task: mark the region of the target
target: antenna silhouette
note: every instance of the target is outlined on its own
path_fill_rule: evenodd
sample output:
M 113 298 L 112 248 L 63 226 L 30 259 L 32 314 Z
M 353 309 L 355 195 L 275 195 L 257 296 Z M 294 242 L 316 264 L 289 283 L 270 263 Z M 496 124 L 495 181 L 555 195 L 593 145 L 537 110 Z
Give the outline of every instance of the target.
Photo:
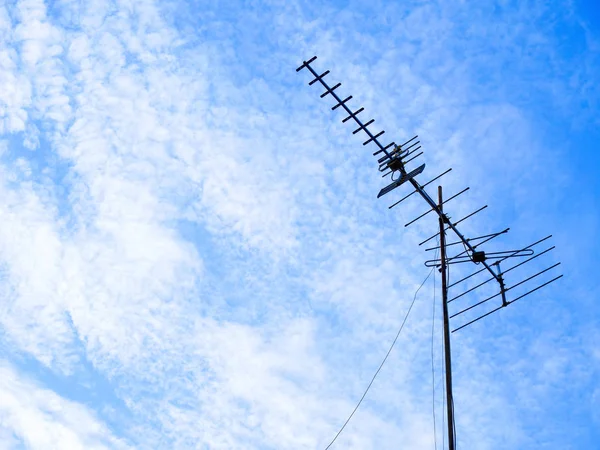
M 486 252 L 480 246 L 508 232 L 510 228 L 494 233 L 467 239 L 456 226 L 487 208 L 485 205 L 457 221 L 452 221 L 444 211 L 444 205 L 468 191 L 468 187 L 444 200 L 442 186 L 438 186 L 438 202 L 434 201 L 424 188 L 450 172 L 451 168 L 422 185 L 415 178 L 425 170 L 425 163 L 409 171 L 407 165 L 422 155 L 420 142 L 416 135 L 399 146 L 393 141 L 383 146 L 379 139 L 386 131 L 380 131 L 374 134 L 368 127 L 374 123 L 374 118 L 364 122 L 357 116 L 364 111 L 363 106 L 352 112 L 347 103 L 354 97 L 350 96 L 343 99 L 336 92 L 342 83 L 330 87 L 324 78 L 329 74 L 329 69 L 320 74 L 310 65 L 318 58 L 314 56 L 297 68 L 296 73 L 306 68 L 314 77 L 308 85 L 320 84 L 325 90 L 319 97 L 331 96 L 335 101 L 332 111 L 341 107 L 347 114 L 342 123 L 352 120 L 358 127 L 351 133 L 356 134 L 362 131 L 368 138 L 362 145 L 374 144 L 376 149 L 372 156 L 377 156 L 378 170 L 383 173 L 382 178 L 390 177 L 390 183 L 379 191 L 377 198 L 383 197 L 404 184 L 410 184 L 413 190 L 388 208 L 393 208 L 416 193 L 426 202 L 428 210 L 404 225 L 407 227 L 433 212 L 438 216 L 439 232 L 419 243 L 419 247 L 437 237 L 440 245 L 424 249 L 428 251 L 439 249 L 440 258 L 426 261 L 425 266 L 439 268 L 442 278 L 442 302 L 444 329 L 444 352 L 446 372 L 446 404 L 448 421 L 448 450 L 456 450 L 452 382 L 450 334 L 465 328 L 561 278 L 561 274 L 533 287 L 529 283 L 525 292 L 512 290 L 526 284 L 560 265 L 557 263 L 507 286 L 505 276 L 514 270 L 551 251 L 554 245 L 536 254 L 534 248 L 550 239 L 551 235 L 520 249 L 504 251 Z M 447 277 L 449 264 L 474 264 L 479 269 L 449 285 Z M 464 303 L 466 297 L 484 286 L 495 286 L 495 293 L 474 303 Z M 481 274 L 487 275 L 485 279 L 448 299 L 449 288 L 460 286 Z M 526 258 L 526 259 L 507 268 L 500 268 L 509 258 Z M 446 242 L 446 232 L 451 232 L 458 240 L 450 243 Z M 455 312 L 449 313 L 449 304 L 463 303 Z M 458 246 L 459 251 L 450 257 L 447 253 L 448 248 Z M 458 320 L 467 316 L 451 331 L 450 322 Z M 496 300 L 496 306 L 482 308 L 492 300 Z M 464 314 L 473 313 L 471 317 Z M 506 298 L 511 295 L 515 295 L 510 299 Z

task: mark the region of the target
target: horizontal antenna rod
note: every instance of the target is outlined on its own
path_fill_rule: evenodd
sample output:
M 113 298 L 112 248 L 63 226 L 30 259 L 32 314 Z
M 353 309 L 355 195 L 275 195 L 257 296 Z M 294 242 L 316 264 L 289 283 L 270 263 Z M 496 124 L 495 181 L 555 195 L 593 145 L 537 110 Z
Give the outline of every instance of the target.
M 474 253 L 474 249 L 473 247 L 456 227 L 456 225 L 484 209 L 487 208 L 487 205 L 472 213 L 454 224 L 448 218 L 440 209 L 423 188 L 413 177 L 410 181 L 411 183 L 419 193 L 442 220 L 450 226 L 444 229 L 444 233 L 447 229 L 451 229 L 468 248 Z M 501 284 L 501 279 L 484 260 L 482 263 L 488 272 Z M 435 235 L 418 245 L 421 245 L 439 234 L 438 232 Z
M 534 292 L 551 283 L 557 280 L 562 277 L 564 276 L 562 274 L 537 287 L 508 302 L 508 304 L 509 304 L 513 303 L 522 298 Z
M 397 146 L 397 148 L 392 154 L 392 156 L 395 156 L 395 154 L 404 153 L 402 152 L 407 152 L 409 153 L 403 156 L 408 156 L 413 151 L 408 151 L 412 148 L 420 143 L 420 141 L 417 141 L 406 148 L 402 147 L 407 144 L 406 143 L 399 146 Z M 385 156 L 378 160 L 379 165 L 380 163 L 380 169 L 378 170 L 382 171 L 382 168 L 386 167 L 387 165 L 386 159 L 389 159 Z M 407 143 L 414 139 L 418 137 L 419 136 L 414 136 L 411 140 L 407 141 Z
M 307 61 L 304 61 L 302 65 L 296 69 L 297 72 L 305 68 L 307 68 L 315 78 L 309 83 L 309 85 L 317 81 L 327 90 L 321 95 L 321 99 L 330 93 L 334 98 L 339 106 L 340 106 L 347 112 L 348 117 L 341 122 L 344 122 L 350 118 L 354 119 L 354 120 L 359 127 L 358 130 L 364 130 L 370 139 L 367 143 L 372 141 L 376 143 L 380 151 L 385 153 L 388 158 L 392 158 L 386 148 L 382 145 L 370 131 L 366 126 L 374 121 L 372 120 L 366 124 L 364 124 L 358 119 L 357 114 L 365 108 L 363 108 L 353 113 L 346 104 L 347 100 L 343 101 L 337 94 L 335 91 L 341 84 L 341 82 L 331 88 L 322 78 L 330 72 L 328 71 L 320 75 L 309 65 L 318 58 L 315 56 Z
M 504 292 L 507 292 L 516 287 L 523 284 L 528 281 L 556 267 L 561 264 L 560 262 L 543 270 L 512 286 L 508 288 L 505 288 Z M 500 292 L 489 297 L 473 305 L 450 316 L 452 318 L 462 314 L 502 294 Z
M 415 159 L 423 154 L 423 152 L 421 152 L 419 153 L 412 158 L 408 160 L 404 161 L 404 164 L 408 164 L 409 163 Z M 405 157 L 407 156 L 409 155 L 405 155 Z M 419 146 L 418 148 L 420 148 Z
M 562 274 L 548 281 L 518 297 L 510 301 L 505 305 L 501 305 L 501 306 L 471 321 L 451 331 L 453 333 L 470 325 L 488 316 L 526 296 L 546 286 L 564 276 Z
M 450 288 L 476 275 L 486 270 L 483 268 L 449 285 L 448 288 Z M 550 235 L 522 249 L 520 251 L 529 249 L 550 238 L 553 235 Z M 498 261 L 493 263 L 492 265 L 496 265 L 504 261 L 502 259 Z
M 478 213 L 488 207 L 488 205 L 486 205 L 466 216 L 454 224 L 451 224 L 449 220 L 445 223 L 450 223 L 448 224 L 452 226 L 446 227 L 444 231 L 446 231 L 452 228 L 461 238 L 462 242 L 469 247 L 469 250 L 474 251 L 473 247 L 466 239 L 463 235 L 458 232 L 455 228 L 456 225 Z M 419 244 L 419 246 L 435 238 L 439 233 L 435 234 Z M 492 269 L 487 269 L 490 270 Z
M 530 256 L 534 254 L 533 250 L 529 249 L 530 250 L 523 250 L 521 254 L 515 254 L 512 250 L 508 251 L 492 252 L 478 252 L 487 260 L 503 259 L 507 253 L 512 253 L 510 257 L 519 257 Z M 482 262 L 476 260 L 477 254 L 473 255 L 466 255 L 460 256 L 460 254 L 446 260 L 448 264 L 456 264 L 468 262 L 472 262 L 477 263 Z M 438 259 L 435 259 L 426 261 L 425 266 L 430 267 L 439 266 L 440 260 Z
M 542 252 L 535 255 L 530 258 L 515 265 L 503 271 L 501 274 L 504 275 L 514 269 L 548 252 L 555 248 L 554 246 L 549 248 Z M 494 280 L 494 278 L 490 278 L 476 286 L 454 297 L 448 301 L 449 303 L 482 286 L 490 281 Z
M 399 146 L 400 148 L 404 148 L 405 144 L 406 145 L 418 137 L 418 135 L 416 135 L 404 143 Z M 381 153 L 381 150 L 374 152 L 373 155 L 374 156 L 375 156 L 380 153 Z M 384 160 L 382 159 L 377 162 L 381 162 Z
M 423 188 L 440 178 L 444 175 L 448 173 L 452 170 L 452 167 L 441 174 L 431 180 L 423 185 Z M 404 197 L 403 198 L 387 208 L 390 209 L 397 205 L 411 196 L 415 193 L 419 191 L 415 190 Z
M 493 235 L 489 235 L 486 239 L 480 242 L 479 242 L 473 246 L 474 249 L 478 248 L 481 245 L 490 241 L 501 234 L 506 231 L 502 230 L 504 231 Z M 464 251 L 450 258 L 448 261 L 449 262 L 455 259 L 460 257 L 469 251 L 465 250 Z M 516 254 L 520 251 L 524 251 L 527 250 L 526 248 L 525 250 L 521 250 L 514 252 L 516 253 L 510 256 L 519 256 Z M 506 232 L 509 230 L 507 227 Z M 491 254 L 493 253 L 488 253 Z
M 502 234 L 507 233 L 510 229 L 511 228 L 506 228 L 506 229 L 499 232 L 480 236 L 478 237 L 466 239 L 471 242 L 480 239 L 491 237 L 492 239 Z M 462 241 L 458 241 L 452 243 L 446 244 L 446 247 L 455 245 L 459 245 L 463 243 Z M 441 248 L 438 246 L 434 246 L 436 247 L 426 248 L 425 251 L 430 251 L 435 250 Z M 473 247 L 475 248 L 481 244 L 480 242 Z
M 432 209 L 431 209 L 409 222 L 405 224 L 405 228 L 428 214 L 434 210 Z M 443 201 L 443 204 L 445 204 L 451 200 L 457 197 L 471 188 L 468 187 L 451 197 Z

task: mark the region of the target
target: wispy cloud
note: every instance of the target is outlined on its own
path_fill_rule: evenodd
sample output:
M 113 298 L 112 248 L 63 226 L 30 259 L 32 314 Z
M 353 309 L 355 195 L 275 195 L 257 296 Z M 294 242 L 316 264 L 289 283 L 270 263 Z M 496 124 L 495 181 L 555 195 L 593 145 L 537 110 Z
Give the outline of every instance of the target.
M 594 122 L 599 98 L 588 80 L 599 71 L 593 34 L 566 3 L 551 9 L 539 3 L 468 7 L 456 2 L 400 4 L 382 2 L 346 6 L 293 2 L 230 6 L 204 2 L 102 1 L 84 2 L 27 0 L 0 6 L 0 131 L 3 135 L 0 194 L 0 254 L 3 280 L 0 320 L 4 380 L 7 384 L 0 430 L 8 448 L 131 446 L 145 448 L 317 448 L 326 446 L 372 376 L 426 272 L 418 242 L 436 230 L 434 220 L 404 229 L 403 224 L 425 208 L 414 200 L 392 211 L 374 196 L 382 185 L 373 158 L 307 82 L 294 68 L 313 54 L 376 121 L 397 142 L 419 132 L 425 145 L 428 176 L 453 166 L 443 189 L 452 194 L 470 183 L 473 195 L 451 206 L 456 217 L 488 201 L 496 208 L 485 220 L 492 232 L 512 221 L 516 232 L 506 245 L 518 246 L 558 228 L 561 246 L 575 226 L 559 227 L 565 207 L 559 194 L 575 183 L 573 168 L 564 168 L 565 150 L 553 145 L 550 133 L 559 122 L 586 133 Z M 595 295 L 582 271 L 570 282 L 577 290 L 560 289 L 506 310 L 484 326 L 455 336 L 457 426 L 461 444 L 474 448 L 532 448 L 592 443 L 594 431 L 573 431 L 592 426 L 598 368 L 594 340 L 580 338 L 597 325 L 583 309 L 568 310 L 559 303 Z M 414 449 L 432 448 L 431 324 L 433 285 L 427 284 L 395 350 L 360 411 L 339 439 L 339 448 L 387 448 L 401 442 Z M 440 342 L 435 338 L 438 446 L 442 430 Z M 479 220 L 465 225 L 469 234 L 490 232 Z M 78 387 L 52 392 L 54 379 Z M 568 429 L 555 403 L 572 412 Z M 40 367 L 34 371 L 24 361 L 29 357 Z M 577 259 L 561 250 L 572 266 Z
M 3 438 L 3 448 L 13 448 L 22 446 L 26 448 L 51 448 L 56 446 L 75 449 L 129 448 L 125 441 L 115 437 L 105 425 L 101 423 L 88 408 L 60 397 L 50 390 L 43 388 L 23 375 L 16 372 L 12 367 L 3 362 L 0 372 L 2 379 L 2 396 L 0 396 L 0 415 L 1 419 L 0 434 Z

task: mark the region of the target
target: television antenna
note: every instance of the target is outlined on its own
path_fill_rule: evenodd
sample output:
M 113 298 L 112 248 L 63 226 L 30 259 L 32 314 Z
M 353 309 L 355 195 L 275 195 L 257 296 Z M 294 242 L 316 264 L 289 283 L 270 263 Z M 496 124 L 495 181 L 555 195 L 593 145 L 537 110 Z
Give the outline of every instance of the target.
M 352 134 L 363 132 L 368 138 L 362 145 L 374 144 L 377 148 L 373 155 L 377 157 L 378 168 L 384 178 L 389 177 L 391 182 L 379 191 L 377 199 L 408 183 L 413 187 L 412 191 L 388 207 L 393 208 L 416 193 L 426 202 L 428 209 L 421 215 L 406 223 L 407 227 L 433 212 L 437 215 L 439 228 L 438 232 L 421 242 L 420 246 L 438 237 L 439 245 L 424 250 L 439 250 L 440 259 L 432 259 L 425 262 L 425 266 L 438 268 L 441 273 L 446 397 L 448 450 L 456 450 L 456 440 L 452 386 L 451 351 L 450 334 L 463 329 L 561 278 L 562 274 L 517 295 L 513 289 L 524 285 L 557 267 L 560 263 L 552 265 L 511 285 L 506 284 L 506 274 L 553 250 L 554 246 L 537 253 L 533 248 L 551 239 L 550 235 L 517 250 L 487 252 L 480 247 L 497 237 L 507 233 L 509 229 L 468 239 L 456 226 L 487 208 L 487 204 L 455 222 L 444 211 L 444 205 L 470 189 L 468 187 L 444 200 L 442 186 L 438 186 L 438 201 L 434 201 L 424 188 L 451 171 L 451 168 L 422 185 L 415 178 L 425 170 L 424 163 L 411 170 L 406 166 L 422 155 L 420 142 L 417 135 L 398 146 L 394 141 L 384 145 L 379 141 L 385 130 L 374 134 L 368 127 L 374 123 L 374 119 L 364 122 L 357 116 L 364 111 L 363 106 L 353 112 L 348 106 L 351 95 L 343 99 L 336 92 L 341 83 L 331 86 L 323 79 L 331 72 L 327 70 L 319 74 L 311 65 L 318 58 L 314 56 L 297 68 L 296 73 L 306 68 L 314 77 L 308 84 L 319 83 L 325 90 L 319 97 L 331 96 L 336 102 L 331 109 L 335 110 L 341 107 L 347 114 L 342 123 L 352 121 L 358 126 Z M 483 299 L 464 306 L 450 314 L 449 304 L 465 297 L 491 282 L 496 286 L 497 292 Z M 471 263 L 480 268 L 449 285 L 447 277 L 449 264 Z M 448 299 L 449 289 L 459 286 L 483 273 L 487 278 Z M 468 313 L 474 313 L 475 317 L 464 320 L 451 331 L 450 321 L 454 322 Z M 495 299 L 501 300 L 498 305 L 483 312 L 480 307 Z M 507 268 L 500 265 L 513 258 L 527 258 Z M 446 231 L 456 236 L 456 241 L 447 243 Z M 448 247 L 464 249 L 448 257 Z

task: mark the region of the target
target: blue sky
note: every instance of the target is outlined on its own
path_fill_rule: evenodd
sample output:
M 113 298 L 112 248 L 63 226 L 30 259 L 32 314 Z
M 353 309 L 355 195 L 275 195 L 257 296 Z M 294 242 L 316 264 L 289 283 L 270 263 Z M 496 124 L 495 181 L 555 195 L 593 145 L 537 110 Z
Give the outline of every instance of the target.
M 408 192 L 405 187 L 378 200 L 375 195 L 384 185 L 370 152 L 309 80 L 308 72 L 295 73 L 302 61 L 318 54 L 315 68 L 331 70 L 330 81 L 343 83 L 340 89 L 398 144 L 418 133 L 425 149 L 423 182 L 452 166 L 442 185 L 447 196 L 469 185 L 471 190 L 446 209 L 457 218 L 487 203 L 490 208 L 463 225 L 469 237 L 512 228 L 493 248 L 518 248 L 553 233 L 554 253 L 508 280 L 512 283 L 559 260 L 564 279 L 453 336 L 456 424 L 459 449 L 592 449 L 600 443 L 600 309 L 596 270 L 599 224 L 600 10 L 593 1 L 465 2 L 458 1 L 230 2 L 127 0 L 4 1 L 0 14 L 0 448 L 141 448 L 272 449 L 325 448 L 351 411 L 391 343 L 417 288 L 429 272 L 422 263 L 431 256 L 416 244 L 435 232 L 436 221 L 429 217 L 406 229 L 402 225 L 426 209 L 416 197 L 389 211 L 387 206 Z M 395 348 L 369 394 L 333 448 L 442 448 L 443 412 L 439 288 L 439 276 L 425 283 Z M 472 303 L 488 294 L 483 291 L 468 298 Z M 455 268 L 452 279 L 467 268 Z

